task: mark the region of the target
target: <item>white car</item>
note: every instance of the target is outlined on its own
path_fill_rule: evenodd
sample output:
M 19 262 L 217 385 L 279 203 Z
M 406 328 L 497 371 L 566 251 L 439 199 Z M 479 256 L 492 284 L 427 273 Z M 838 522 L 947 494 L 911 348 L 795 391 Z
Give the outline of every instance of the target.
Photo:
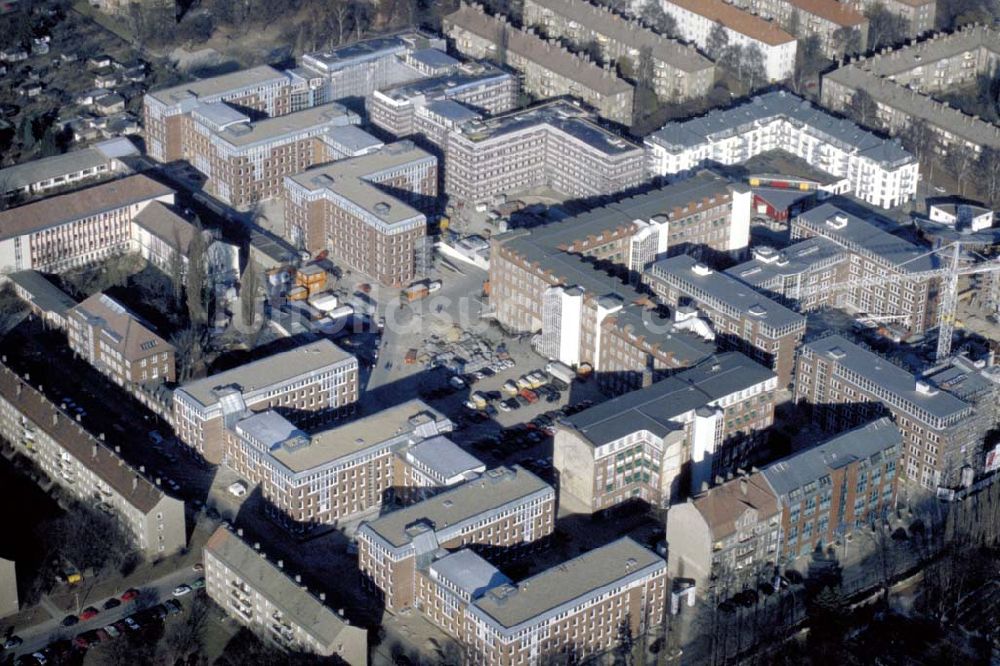
M 507 401 L 502 401 L 498 403 L 498 407 L 500 411 L 505 412 L 509 412 L 512 410 L 511 409 L 506 402 Z
M 188 594 L 193 590 L 190 586 L 186 584 L 182 584 L 174 589 L 172 593 L 174 597 L 178 597 L 183 596 Z
M 475 403 L 470 400 L 466 400 L 463 404 L 468 409 L 472 411 L 476 411 L 479 409 L 477 405 Z
M 462 378 L 456 376 L 449 379 L 449 384 L 456 389 L 460 389 L 465 388 L 466 384 Z
M 236 497 L 243 497 L 247 492 L 247 487 L 245 483 L 241 481 L 237 481 L 228 486 L 227 491 L 231 494 Z

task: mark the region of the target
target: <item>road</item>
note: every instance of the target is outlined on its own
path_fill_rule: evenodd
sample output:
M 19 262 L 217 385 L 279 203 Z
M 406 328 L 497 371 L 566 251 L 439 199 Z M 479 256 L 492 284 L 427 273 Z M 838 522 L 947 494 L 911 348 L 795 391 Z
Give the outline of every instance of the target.
M 63 627 L 61 623 L 64 616 L 60 616 L 18 632 L 23 641 L 22 645 L 13 651 L 15 655 L 28 654 L 41 650 L 54 641 L 63 638 L 72 638 L 83 632 L 109 625 L 141 609 L 134 602 L 123 602 L 121 606 L 108 610 L 103 610 L 95 617 L 88 620 L 83 620 L 71 627 Z M 181 584 L 190 584 L 203 575 L 186 566 L 145 584 L 142 589 L 152 589 L 156 594 L 156 602 L 149 602 L 148 598 L 143 600 L 144 606 L 153 605 L 172 597 L 172 591 Z M 99 610 L 107 599 L 100 599 L 89 603 Z M 5 657 L 10 651 L 4 651 Z

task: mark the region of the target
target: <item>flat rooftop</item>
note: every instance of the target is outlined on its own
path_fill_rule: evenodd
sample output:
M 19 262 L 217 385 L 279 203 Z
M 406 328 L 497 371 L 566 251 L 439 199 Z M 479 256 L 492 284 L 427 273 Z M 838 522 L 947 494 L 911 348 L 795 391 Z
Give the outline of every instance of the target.
M 754 290 L 744 283 L 725 273 L 721 273 L 708 268 L 689 255 L 680 255 L 655 262 L 645 273 L 644 281 L 663 281 L 675 286 L 687 296 L 698 302 L 703 302 L 733 318 L 757 320 L 765 327 L 778 331 L 805 327 L 807 318 Z
M 798 96 L 786 91 L 777 91 L 759 95 L 746 102 L 727 109 L 715 109 L 704 115 L 695 118 L 670 122 L 647 138 L 647 142 L 655 144 L 671 152 L 678 152 L 710 142 L 745 133 L 753 127 L 776 121 L 789 121 L 805 128 L 810 135 L 837 146 L 846 151 L 866 157 L 880 164 L 896 166 L 913 162 L 913 156 L 896 140 L 882 138 L 845 119 L 831 115 Z M 683 0 L 688 3 L 703 0 Z M 720 0 L 711 0 L 723 4 Z
M 416 524 L 428 525 L 436 534 L 512 503 L 518 502 L 538 493 L 553 493 L 552 488 L 537 476 L 516 464 L 512 467 L 502 467 L 489 470 L 480 477 L 418 503 L 386 514 L 363 525 L 397 549 L 411 543 L 413 539 L 407 528 Z
M 644 388 L 615 397 L 564 419 L 572 427 L 596 447 L 612 442 L 639 430 L 647 430 L 661 438 L 683 426 L 673 420 L 681 415 L 732 394 L 752 387 L 776 377 L 772 371 L 738 352 L 724 352 L 704 361 L 697 366 L 680 372 Z
M 442 75 L 396 85 L 379 90 L 381 94 L 398 101 L 407 100 L 420 96 L 427 100 L 451 98 L 458 94 L 487 84 L 495 85 L 513 79 L 513 75 L 488 62 L 472 62 L 459 65 L 451 71 Z
M 526 624 L 541 622 L 594 596 L 609 592 L 617 586 L 664 572 L 666 565 L 664 560 L 629 537 L 625 537 L 607 545 L 590 551 L 515 584 L 493 588 L 473 603 L 472 611 L 491 619 L 506 630 L 512 630 Z
M 406 456 L 442 479 L 449 479 L 464 474 L 471 474 L 477 470 L 485 471 L 485 464 L 443 435 L 438 435 L 424 440 L 411 447 Z
M 302 61 L 308 64 L 315 63 L 322 66 L 327 72 L 333 72 L 364 63 L 370 61 L 402 54 L 413 47 L 412 38 L 418 38 L 418 33 L 404 33 L 402 34 L 377 37 L 356 42 L 337 47 L 329 50 L 305 54 Z M 411 40 L 404 39 L 409 34 Z
M 488 562 L 470 549 L 466 548 L 446 555 L 430 564 L 429 569 L 431 575 L 449 582 L 460 590 L 471 599 L 477 599 L 491 589 L 511 582 L 509 578 Z
M 338 127 L 359 122 L 358 116 L 340 104 L 333 102 L 289 114 L 247 123 L 233 123 L 214 134 L 234 147 L 244 148 L 259 144 L 284 140 L 298 140 L 309 134 L 315 135 L 321 129 Z
M 217 404 L 220 400 L 213 389 L 235 385 L 245 394 L 270 386 L 282 383 L 297 377 L 328 368 L 330 366 L 354 360 L 353 356 L 326 339 L 322 339 L 239 366 L 235 368 L 184 384 L 177 389 L 206 407 Z
M 807 228 L 849 249 L 862 249 L 879 257 L 899 270 L 907 272 L 929 271 L 939 268 L 941 263 L 937 255 L 930 254 L 930 248 L 920 247 L 888 232 L 863 219 L 832 204 L 827 203 L 799 214 L 798 219 L 810 224 Z
M 779 286 L 783 279 L 801 275 L 819 266 L 833 265 L 847 260 L 847 255 L 838 244 L 822 236 L 815 236 L 789 246 L 782 250 L 758 251 L 759 256 L 726 270 L 726 274 L 756 288 L 774 286 Z
M 594 122 L 592 114 L 568 102 L 560 100 L 521 110 L 470 122 L 461 127 L 462 136 L 471 142 L 501 141 L 511 134 L 545 125 L 549 126 L 577 139 L 592 148 L 608 156 L 614 156 L 643 150 L 641 146 L 633 143 Z
M 971 405 L 945 391 L 920 391 L 917 386 L 917 377 L 840 335 L 832 335 L 803 345 L 819 356 L 823 356 L 848 370 L 852 374 L 890 394 L 889 405 L 902 408 L 912 415 L 922 412 L 933 418 L 946 420 L 959 418 L 971 412 Z M 853 377 L 849 381 L 857 382 Z
M 195 81 L 146 93 L 153 98 L 169 106 L 190 100 L 232 96 L 247 89 L 269 84 L 281 84 L 287 82 L 289 78 L 287 74 L 267 65 L 263 65 Z

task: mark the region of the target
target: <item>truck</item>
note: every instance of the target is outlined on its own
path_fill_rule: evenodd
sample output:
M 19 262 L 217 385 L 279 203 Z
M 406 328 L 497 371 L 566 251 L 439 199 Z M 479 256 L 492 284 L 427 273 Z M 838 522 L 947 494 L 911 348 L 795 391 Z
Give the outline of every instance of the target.
M 338 305 L 338 300 L 336 296 L 328 292 L 323 292 L 310 296 L 308 299 L 309 304 L 321 311 L 326 312 L 330 312 L 336 309 Z
M 567 365 L 558 361 L 552 361 L 545 365 L 545 370 L 550 376 L 563 382 L 568 385 L 576 378 L 576 374 L 574 370 Z
M 414 283 L 403 289 L 401 293 L 401 297 L 404 302 L 411 303 L 427 297 L 430 292 L 428 285 L 425 283 Z
M 471 394 L 470 399 L 476 406 L 479 409 L 484 409 L 488 403 L 488 401 L 483 393 L 476 391 Z
M 334 320 L 349 316 L 354 314 L 354 308 L 349 305 L 342 305 L 327 312 L 327 316 L 332 320 Z

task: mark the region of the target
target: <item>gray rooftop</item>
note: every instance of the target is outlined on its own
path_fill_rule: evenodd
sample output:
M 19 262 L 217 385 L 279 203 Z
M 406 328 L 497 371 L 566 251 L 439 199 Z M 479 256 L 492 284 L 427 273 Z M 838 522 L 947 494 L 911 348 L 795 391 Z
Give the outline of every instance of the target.
M 248 123 L 235 123 L 227 125 L 222 129 L 215 132 L 216 136 L 235 147 L 244 148 L 268 142 L 284 140 L 299 140 L 305 134 L 315 134 L 324 129 L 342 126 L 359 122 L 358 116 L 339 103 L 333 102 L 293 113 Z
M 639 430 L 647 430 L 659 437 L 682 427 L 672 419 L 734 393 L 747 389 L 775 377 L 772 371 L 738 352 L 725 352 L 717 355 L 692 368 L 680 372 L 644 388 L 618 396 L 564 419 L 596 447 L 609 443 Z
M 520 466 L 516 465 L 512 467 L 503 467 L 489 470 L 480 477 L 418 503 L 389 513 L 365 524 L 364 528 L 372 531 L 394 547 L 399 548 L 409 544 L 415 539 L 408 529 L 411 525 L 420 524 L 427 525 L 436 533 L 467 523 L 478 517 L 510 504 L 525 500 L 537 494 L 553 494 L 552 488 L 538 477 Z
M 839 469 L 858 461 L 862 461 L 902 445 L 903 438 L 899 430 L 890 419 L 884 417 L 766 466 L 761 471 L 776 494 L 786 496 L 794 490 L 799 489 L 830 474 L 831 470 Z
M 1000 394 L 1000 367 L 994 366 L 981 369 L 968 359 L 959 355 L 950 359 L 945 365 L 930 369 L 923 375 L 927 381 L 965 401 L 974 403 L 986 396 L 995 396 Z
M 940 263 L 936 255 L 929 254 L 929 249 L 915 245 L 876 226 L 832 204 L 827 203 L 801 213 L 793 224 L 800 220 L 808 224 L 811 230 L 853 251 L 864 250 L 879 257 L 899 270 L 912 272 L 932 270 L 938 268 Z
M 678 152 L 714 140 L 743 133 L 746 128 L 779 119 L 783 119 L 808 128 L 808 133 L 826 142 L 832 143 L 849 152 L 869 158 L 880 164 L 896 166 L 912 162 L 914 158 L 896 141 L 882 138 L 845 119 L 835 117 L 797 96 L 785 91 L 766 93 L 753 98 L 748 102 L 726 109 L 717 109 L 697 118 L 670 122 L 661 129 L 647 137 L 647 141 L 658 145 L 671 152 Z
M 513 78 L 513 75 L 488 62 L 471 62 L 462 64 L 446 74 L 404 83 L 382 89 L 381 93 L 395 100 L 407 100 L 422 95 L 426 100 L 451 98 L 458 94 L 472 90 L 484 85 L 495 85 Z
M 510 584 L 510 579 L 488 562 L 470 549 L 466 548 L 444 556 L 430 564 L 429 569 L 431 576 L 447 582 L 461 590 L 468 599 L 477 599 L 491 589 L 504 584 Z
M 427 439 L 411 447 L 407 452 L 407 456 L 426 470 L 430 471 L 440 479 L 445 480 L 465 474 L 469 475 L 484 471 L 485 467 L 484 463 L 444 436 L 438 435 Z
M 462 104 L 452 99 L 442 99 L 433 101 L 426 105 L 426 109 L 432 113 L 453 123 L 458 124 L 477 120 L 482 118 L 481 114 Z
M 301 586 L 289 578 L 284 572 L 237 536 L 224 527 L 219 527 L 206 543 L 205 551 L 220 560 L 249 586 L 282 610 L 288 621 L 314 637 L 321 646 L 331 646 L 339 642 L 341 634 L 350 625 L 331 609 L 326 607 Z
M 209 407 L 218 403 L 219 399 L 214 389 L 236 385 L 244 395 L 277 384 L 349 361 L 354 362 L 354 357 L 326 339 L 309 343 L 288 351 L 282 352 L 200 379 L 189 382 L 178 388 L 178 392 L 186 394 L 204 406 Z
M 408 32 L 395 35 L 377 37 L 348 44 L 325 51 L 306 54 L 303 58 L 303 63 L 309 65 L 318 65 L 328 72 L 334 72 L 379 59 L 401 55 L 415 48 L 419 49 L 430 43 L 425 35 L 418 32 Z
M 513 630 L 527 623 L 541 622 L 594 596 L 605 593 L 617 586 L 663 571 L 666 566 L 664 560 L 629 537 L 624 537 L 605 546 L 592 550 L 513 585 L 496 587 L 472 603 L 473 612 L 490 618 L 505 630 Z
M 41 274 L 33 270 L 24 270 L 11 273 L 7 276 L 13 283 L 28 293 L 32 303 L 44 312 L 53 312 L 64 316 L 67 311 L 76 306 L 77 302 L 47 279 Z
M 95 144 L 87 148 L 45 158 L 38 159 L 0 169 L 0 187 L 5 191 L 0 194 L 26 188 L 37 183 L 110 164 L 113 160 L 125 157 L 134 157 L 141 154 L 129 140 L 122 138 L 117 138 Z
M 909 372 L 839 335 L 832 335 L 807 343 L 805 347 L 837 364 L 849 372 L 848 380 L 855 383 L 859 380 L 888 394 L 885 400 L 891 406 L 904 409 L 912 415 L 928 417 L 945 421 L 957 419 L 968 414 L 972 406 L 945 391 L 919 391 L 917 385 L 917 378 Z
M 770 288 L 780 286 L 783 279 L 800 275 L 820 266 L 832 265 L 846 260 L 846 255 L 841 247 L 836 243 L 823 236 L 815 236 L 789 246 L 782 250 L 757 250 L 755 258 L 727 269 L 725 273 L 756 288 Z
M 446 53 L 436 48 L 421 48 L 413 51 L 408 55 L 410 59 L 428 67 L 438 69 L 450 68 L 459 65 L 460 61 L 452 57 Z
M 689 255 L 679 255 L 655 262 L 647 271 L 643 279 L 655 281 L 661 280 L 673 285 L 686 296 L 735 318 L 751 317 L 759 321 L 761 326 L 776 331 L 798 328 L 805 328 L 806 318 L 751 288 L 746 284 L 726 274 L 709 269 Z
M 262 85 L 284 83 L 289 79 L 287 74 L 267 65 L 263 65 L 162 89 L 148 93 L 151 97 L 160 101 L 169 106 L 196 99 L 218 100 L 223 97 L 236 94 L 244 90 Z
M 509 135 L 545 125 L 562 132 L 586 144 L 590 147 L 608 156 L 616 156 L 637 151 L 642 151 L 642 147 L 602 127 L 593 121 L 594 115 L 568 102 L 560 100 L 468 123 L 461 128 L 462 137 L 476 143 L 487 141 L 502 141 Z
M 381 140 L 355 125 L 344 125 L 330 128 L 324 133 L 323 141 L 349 155 L 354 155 L 374 150 L 385 145 Z

